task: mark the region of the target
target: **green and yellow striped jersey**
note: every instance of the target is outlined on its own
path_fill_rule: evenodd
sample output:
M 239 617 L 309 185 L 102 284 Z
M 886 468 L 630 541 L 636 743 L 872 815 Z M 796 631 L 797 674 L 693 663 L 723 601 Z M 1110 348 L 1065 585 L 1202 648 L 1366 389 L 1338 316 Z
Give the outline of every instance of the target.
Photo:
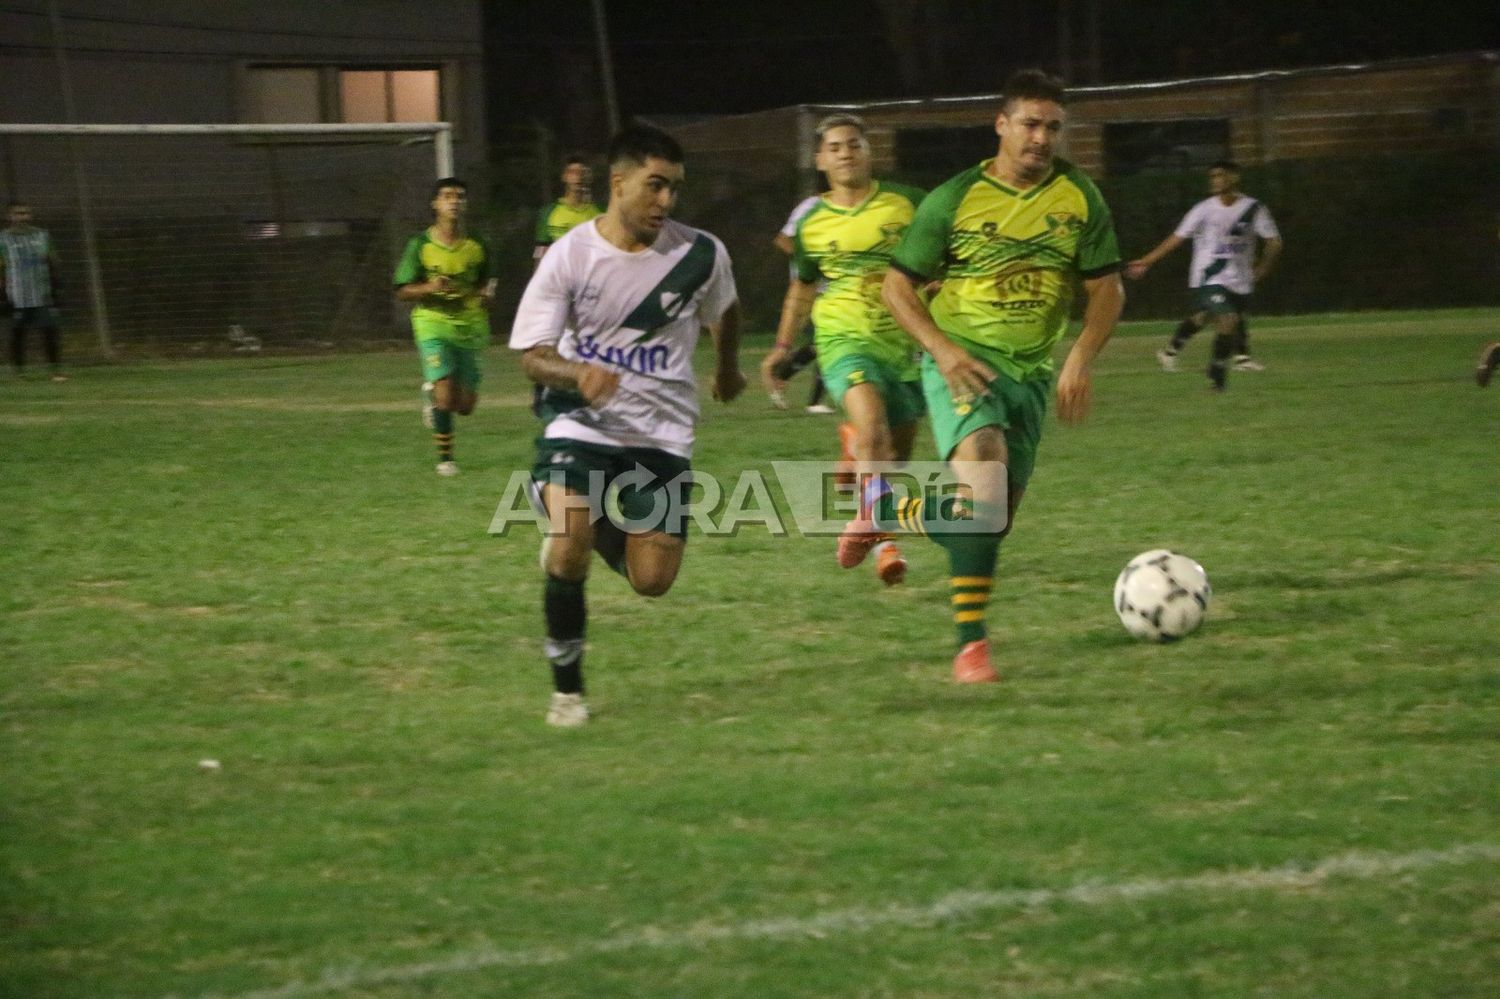
M 595 204 L 589 203 L 573 206 L 560 199 L 540 209 L 538 215 L 534 241 L 536 246 L 549 246 L 577 225 L 603 214 L 603 210 Z
M 895 321 L 881 300 L 881 285 L 893 253 L 925 196 L 921 190 L 880 180 L 861 203 L 848 209 L 833 204 L 825 197 L 799 221 L 794 238 L 793 266 L 800 280 L 828 282 L 814 304 L 813 315 L 818 353 L 824 364 L 846 354 L 858 352 L 916 371 L 913 362 L 916 344 Z
M 891 265 L 917 280 L 943 279 L 942 287 L 929 305 L 935 324 L 951 337 L 1000 353 L 1007 374 L 1018 380 L 1051 374 L 1051 349 L 1066 331 L 1077 278 L 1096 278 L 1119 270 L 1120 255 L 1109 209 L 1091 179 L 1073 165 L 1059 158 L 1047 179 L 1024 191 L 1013 190 L 989 173 L 990 159 L 942 184 L 925 199 L 895 254 Z
M 439 243 L 428 229 L 414 236 L 407 244 L 393 278 L 395 287 L 428 280 L 435 275 L 445 275 L 453 284 L 452 291 L 424 296 L 412 310 L 412 323 L 416 339 L 443 339 L 463 347 L 478 348 L 489 342 L 488 316 L 481 295 L 482 288 L 493 276 L 493 259 L 483 241 L 468 234 L 452 245 Z

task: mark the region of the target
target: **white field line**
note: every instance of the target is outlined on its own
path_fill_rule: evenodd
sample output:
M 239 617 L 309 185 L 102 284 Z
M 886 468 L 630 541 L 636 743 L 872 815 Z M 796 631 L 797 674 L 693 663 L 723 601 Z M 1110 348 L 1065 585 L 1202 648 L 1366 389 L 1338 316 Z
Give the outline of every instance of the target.
M 312 981 L 297 980 L 269 989 L 240 994 L 234 999 L 284 999 L 415 981 L 494 968 L 556 965 L 593 956 L 633 950 L 672 949 L 743 940 L 818 939 L 860 934 L 883 928 L 920 928 L 968 919 L 982 913 L 1066 905 L 1096 907 L 1180 894 L 1305 889 L 1333 879 L 1378 880 L 1435 867 L 1500 861 L 1500 844 L 1475 843 L 1402 854 L 1352 852 L 1327 858 L 1311 864 L 1289 864 L 1273 868 L 1217 871 L 1183 877 L 1087 882 L 1067 888 L 953 892 L 927 904 L 841 909 L 801 916 L 666 928 L 648 926 L 590 942 L 550 948 L 516 949 L 477 949 L 427 961 L 394 966 L 330 968 Z

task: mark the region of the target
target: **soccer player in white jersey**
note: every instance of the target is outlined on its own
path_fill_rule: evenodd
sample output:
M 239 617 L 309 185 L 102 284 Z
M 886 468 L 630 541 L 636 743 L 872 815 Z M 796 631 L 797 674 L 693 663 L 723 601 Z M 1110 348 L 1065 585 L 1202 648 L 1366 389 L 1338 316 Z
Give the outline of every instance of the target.
M 7 227 L 0 231 L 0 284 L 13 311 L 11 356 L 17 375 L 24 377 L 27 330 L 34 327 L 40 330 L 53 381 L 66 381 L 68 377 L 61 372 L 59 335 L 54 298 L 54 279 L 57 263 L 49 231 L 33 225 L 32 209 L 25 202 L 12 201 L 7 208 Z
M 1262 202 L 1239 191 L 1240 171 L 1234 161 L 1220 160 L 1207 171 L 1211 196 L 1192 207 L 1175 230 L 1150 252 L 1126 265 L 1126 277 L 1141 280 L 1153 265 L 1188 240 L 1193 244 L 1189 281 L 1194 297 L 1194 312 L 1180 324 L 1167 347 L 1157 354 L 1164 370 L 1175 371 L 1179 352 L 1188 339 L 1212 319 L 1217 333 L 1208 375 L 1216 391 L 1224 389 L 1228 367 L 1244 371 L 1264 370 L 1249 354 L 1244 312 L 1255 286 L 1271 271 L 1284 246 L 1271 212 Z M 1257 260 L 1258 241 L 1264 241 Z
M 510 342 L 528 376 L 544 388 L 539 411 L 546 423 L 531 476 L 551 524 L 544 546 L 546 649 L 555 687 L 546 721 L 567 728 L 588 722 L 582 668 L 586 618 L 584 588 L 594 550 L 642 596 L 662 596 L 674 582 L 683 559 L 692 450 L 699 407 L 692 363 L 701 328 L 708 327 L 718 354 L 711 394 L 722 403 L 735 399 L 747 384 L 738 362 L 739 311 L 730 258 L 718 238 L 669 219 L 684 175 L 682 149 L 670 135 L 648 126 L 631 126 L 612 138 L 608 152 L 610 197 L 606 213 L 562 235 L 542 259 L 519 304 Z M 604 515 L 602 497 L 612 487 L 617 489 L 622 524 Z

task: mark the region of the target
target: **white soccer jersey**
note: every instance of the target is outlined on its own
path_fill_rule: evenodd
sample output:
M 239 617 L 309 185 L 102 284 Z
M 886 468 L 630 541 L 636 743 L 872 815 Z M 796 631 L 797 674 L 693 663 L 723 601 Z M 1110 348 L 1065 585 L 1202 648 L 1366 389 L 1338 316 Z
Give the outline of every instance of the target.
M 52 305 L 52 298 L 49 256 L 51 248 L 50 236 L 46 230 L 32 227 L 0 229 L 0 258 L 4 264 L 6 294 L 14 308 L 32 308 Z
M 792 211 L 783 227 L 781 228 L 780 233 L 790 238 L 795 236 L 798 223 L 821 201 L 821 195 L 814 195 L 806 198 L 797 204 Z
M 509 340 L 513 350 L 553 344 L 562 358 L 609 366 L 621 374 L 619 389 L 599 407 L 590 407 L 575 393 L 546 390 L 544 409 L 555 413 L 543 435 L 605 445 L 653 448 L 690 458 L 699 408 L 692 362 L 702 323 L 717 323 L 738 298 L 729 257 L 722 243 L 710 234 L 668 219 L 653 246 L 636 252 L 621 251 L 598 234 L 596 221 L 579 225 L 557 240 L 543 259 L 523 294 Z
M 1240 194 L 1232 204 L 1225 205 L 1216 195 L 1204 200 L 1189 210 L 1175 231 L 1177 237 L 1193 240 L 1189 285 L 1192 289 L 1211 283 L 1239 294 L 1250 294 L 1253 290 L 1253 270 L 1256 258 L 1257 236 L 1264 239 L 1280 239 L 1279 232 L 1268 208 L 1258 200 Z

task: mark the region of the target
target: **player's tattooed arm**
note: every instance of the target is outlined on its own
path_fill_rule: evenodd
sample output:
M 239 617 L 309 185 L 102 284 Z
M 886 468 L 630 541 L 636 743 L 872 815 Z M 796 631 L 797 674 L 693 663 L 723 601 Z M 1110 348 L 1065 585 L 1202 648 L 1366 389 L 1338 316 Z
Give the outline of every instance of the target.
M 531 347 L 522 353 L 522 368 L 531 380 L 546 387 L 575 391 L 583 395 L 591 406 L 597 406 L 607 400 L 618 388 L 619 372 L 601 366 L 563 359 L 552 345 Z

